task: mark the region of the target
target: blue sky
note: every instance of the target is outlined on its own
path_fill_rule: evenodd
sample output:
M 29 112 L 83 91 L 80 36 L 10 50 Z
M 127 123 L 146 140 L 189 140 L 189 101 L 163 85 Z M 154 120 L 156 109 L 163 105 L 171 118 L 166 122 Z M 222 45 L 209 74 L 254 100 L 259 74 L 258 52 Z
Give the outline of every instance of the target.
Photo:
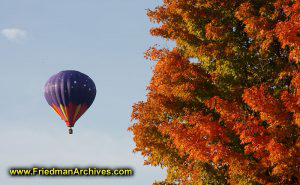
M 135 145 L 132 139 L 132 134 L 126 130 L 130 125 L 131 106 L 136 102 L 145 99 L 147 85 L 151 78 L 151 67 L 154 63 L 144 60 L 144 53 L 148 48 L 156 43 L 166 48 L 172 44 L 150 36 L 149 29 L 154 25 L 150 23 L 146 15 L 146 8 L 153 8 L 160 4 L 162 0 L 111 0 L 107 1 L 93 0 L 51 0 L 46 1 L 34 0 L 0 0 L 0 32 L 0 77 L 1 91 L 0 124 L 1 122 L 0 139 L 1 148 L 0 157 L 0 179 L 4 185 L 69 184 L 75 185 L 84 183 L 89 185 L 100 184 L 149 185 L 155 180 L 161 180 L 165 178 L 166 172 L 158 167 L 143 166 L 143 159 L 140 154 L 135 154 L 131 152 Z M 76 124 L 73 135 L 69 135 L 65 124 L 51 109 L 44 98 L 43 91 L 44 85 L 50 76 L 60 71 L 69 69 L 78 70 L 90 76 L 95 82 L 97 89 L 97 96 L 92 106 Z M 56 166 L 62 167 L 89 166 L 108 167 L 112 168 L 125 166 L 133 168 L 135 173 L 134 177 L 67 177 L 9 177 L 7 168 L 14 167 L 30 167 L 35 165 L 47 167 Z

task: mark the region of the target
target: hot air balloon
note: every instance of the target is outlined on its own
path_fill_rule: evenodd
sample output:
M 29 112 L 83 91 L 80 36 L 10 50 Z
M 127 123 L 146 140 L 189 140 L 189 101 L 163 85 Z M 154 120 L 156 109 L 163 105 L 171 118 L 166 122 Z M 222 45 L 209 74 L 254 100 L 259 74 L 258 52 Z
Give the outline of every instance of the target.
M 50 77 L 48 81 L 46 82 L 45 87 L 44 95 L 48 103 L 53 109 L 66 123 L 67 127 L 69 127 L 69 134 L 73 133 L 72 127 L 73 127 L 78 119 L 84 114 L 94 101 L 96 94 L 96 87 L 92 79 L 88 76 L 78 71 L 72 70 L 66 70 L 58 73 Z

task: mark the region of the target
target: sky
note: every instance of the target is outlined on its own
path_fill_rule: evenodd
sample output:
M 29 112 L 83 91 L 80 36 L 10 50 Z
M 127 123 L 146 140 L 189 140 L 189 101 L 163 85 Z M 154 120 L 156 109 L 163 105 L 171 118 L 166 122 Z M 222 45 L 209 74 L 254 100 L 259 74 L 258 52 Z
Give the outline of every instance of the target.
M 0 114 L 0 175 L 1 183 L 8 185 L 33 185 L 38 184 L 75 185 L 84 183 L 88 185 L 111 184 L 133 185 L 131 184 L 147 185 L 151 184 L 156 180 L 163 180 L 166 175 L 166 169 L 142 165 L 144 158 L 139 154 L 131 153 L 135 146 L 132 133 L 126 130 L 131 125 L 130 117 L 133 103 L 146 99 L 146 87 L 149 83 L 151 78 L 151 68 L 155 64 L 144 59 L 144 53 L 151 45 L 158 44 L 163 47 L 171 47 L 172 43 L 150 36 L 149 29 L 154 26 L 146 16 L 146 9 L 151 9 L 162 3 L 161 0 L 111 0 L 107 1 L 97 0 L 0 0 L 0 80 L 1 88 L 0 95 L 1 99 Z M 77 70 L 88 75 L 96 83 L 97 93 L 94 103 L 90 108 L 78 121 L 73 130 L 75 134 L 69 135 L 66 125 L 52 110 L 44 98 L 44 86 L 49 77 L 63 70 Z M 10 177 L 7 171 L 13 167 L 29 168 L 33 166 L 52 167 L 87 167 L 92 166 L 113 168 L 124 167 L 131 167 L 134 171 L 133 177 Z

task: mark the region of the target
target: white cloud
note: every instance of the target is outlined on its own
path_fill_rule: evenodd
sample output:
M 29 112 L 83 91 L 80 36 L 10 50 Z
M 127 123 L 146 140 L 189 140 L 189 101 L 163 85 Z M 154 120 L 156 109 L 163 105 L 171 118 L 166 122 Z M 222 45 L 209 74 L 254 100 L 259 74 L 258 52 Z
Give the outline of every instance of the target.
M 17 41 L 24 40 L 27 36 L 27 32 L 24 30 L 19 29 L 15 28 L 6 28 L 1 30 L 1 34 L 6 38 L 11 41 Z

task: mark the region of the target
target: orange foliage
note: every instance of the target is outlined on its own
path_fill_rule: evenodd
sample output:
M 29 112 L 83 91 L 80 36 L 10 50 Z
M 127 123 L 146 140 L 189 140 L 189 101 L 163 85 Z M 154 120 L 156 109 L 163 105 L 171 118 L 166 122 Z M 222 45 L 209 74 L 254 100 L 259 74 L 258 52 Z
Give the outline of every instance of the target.
M 198 184 L 295 184 L 300 184 L 300 77 L 299 61 L 300 49 L 300 1 L 284 0 L 250 1 L 226 0 L 164 0 L 164 4 L 152 10 L 148 10 L 148 15 L 151 21 L 161 25 L 150 30 L 152 35 L 174 40 L 177 48 L 171 50 L 152 47 L 145 53 L 145 58 L 156 62 L 151 81 L 148 88 L 147 101 L 135 103 L 131 118 L 135 122 L 129 129 L 134 135 L 134 140 L 136 144 L 135 152 L 139 152 L 147 158 L 144 164 L 166 167 L 168 175 L 166 181 L 161 183 Z M 190 62 L 189 58 L 197 58 L 199 62 L 195 63 Z

